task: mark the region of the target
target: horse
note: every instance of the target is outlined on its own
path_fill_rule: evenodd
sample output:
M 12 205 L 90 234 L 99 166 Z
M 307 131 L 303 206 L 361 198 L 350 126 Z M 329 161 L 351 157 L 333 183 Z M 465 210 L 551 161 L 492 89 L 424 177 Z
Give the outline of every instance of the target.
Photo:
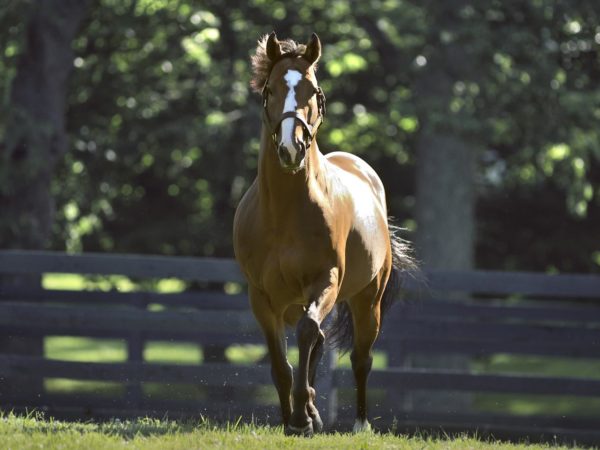
M 324 94 L 316 79 L 316 65 L 321 55 L 321 41 L 314 33 L 305 45 L 289 39 L 280 41 L 274 32 L 259 39 L 255 54 L 251 57 L 253 72 L 252 89 L 262 94 L 262 128 L 257 176 L 239 203 L 234 217 L 233 238 L 235 256 L 247 281 L 251 309 L 265 337 L 271 364 L 271 374 L 279 398 L 285 434 L 310 436 L 324 428 L 316 406 L 315 374 L 327 338 L 343 345 L 345 336 L 352 340 L 351 361 L 356 384 L 357 413 L 353 431 L 371 430 L 367 415 L 366 384 L 372 364 L 372 348 L 379 331 L 383 312 L 398 293 L 402 273 L 413 265 L 407 242 L 398 237 L 388 220 L 384 187 L 376 172 L 363 159 L 346 152 L 321 153 L 315 137 L 326 112 Z M 299 360 L 295 381 L 286 354 L 285 326 L 296 326 Z M 332 326 L 324 331 L 320 325 L 336 306 L 336 313 Z

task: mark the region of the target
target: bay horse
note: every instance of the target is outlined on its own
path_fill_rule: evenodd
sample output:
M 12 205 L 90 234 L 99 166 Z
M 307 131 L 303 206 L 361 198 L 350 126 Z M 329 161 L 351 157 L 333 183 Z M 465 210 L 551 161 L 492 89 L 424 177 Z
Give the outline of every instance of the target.
M 240 202 L 235 215 L 233 237 L 236 258 L 247 280 L 251 308 L 265 336 L 271 363 L 271 373 L 280 401 L 282 419 L 286 434 L 310 436 L 324 427 L 315 404 L 315 373 L 327 338 L 320 325 L 337 303 L 337 318 L 327 331 L 328 339 L 350 337 L 352 341 L 351 361 L 356 383 L 357 413 L 354 431 L 370 430 L 366 407 L 366 382 L 372 363 L 372 347 L 379 331 L 383 311 L 398 292 L 400 272 L 413 266 L 405 242 L 396 236 L 388 221 L 384 188 L 380 179 L 373 169 L 359 157 L 343 152 L 321 154 L 315 137 L 325 114 L 325 97 L 316 80 L 316 65 L 321 55 L 321 42 L 315 33 L 304 46 L 291 40 L 279 41 L 274 33 L 261 38 L 252 59 L 253 71 L 252 88 L 262 94 L 263 103 L 261 143 L 257 177 Z M 296 326 L 299 355 L 298 370 L 293 384 L 293 370 L 287 359 L 285 325 Z

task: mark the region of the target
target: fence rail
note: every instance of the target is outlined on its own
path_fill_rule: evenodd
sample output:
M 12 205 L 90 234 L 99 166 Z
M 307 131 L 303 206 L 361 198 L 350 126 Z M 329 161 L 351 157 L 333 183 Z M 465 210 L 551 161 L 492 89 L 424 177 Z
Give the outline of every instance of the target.
M 0 251 L 0 409 L 40 408 L 57 417 L 101 418 L 146 415 L 185 417 L 203 414 L 226 420 L 244 417 L 277 422 L 278 409 L 267 360 L 244 364 L 231 362 L 226 351 L 247 344 L 263 344 L 262 335 L 249 309 L 246 294 L 228 294 L 232 283 L 245 283 L 234 261 L 225 259 L 93 254 L 71 255 L 50 252 Z M 407 297 L 390 311 L 375 347 L 388 363 L 375 368 L 369 380 L 370 413 L 377 428 L 404 430 L 423 428 L 492 433 L 498 437 L 561 440 L 600 443 L 600 276 L 489 272 L 451 272 L 433 271 L 425 273 L 426 284 L 406 279 Z M 331 427 L 348 429 L 354 415 L 353 378 L 349 367 L 337 364 L 337 357 L 329 349 L 319 370 L 319 405 Z M 128 359 L 118 362 L 49 360 L 43 349 L 48 337 L 67 336 L 119 339 L 125 344 Z M 41 275 L 60 273 L 96 276 L 117 275 L 129 277 L 138 290 L 124 292 L 95 289 L 70 291 L 46 289 L 36 283 Z M 191 342 L 204 350 L 203 364 L 154 363 L 144 357 L 146 343 L 154 341 Z M 444 393 L 453 396 L 468 393 L 461 410 L 430 408 L 414 399 L 417 392 Z M 541 407 L 529 415 L 518 411 L 519 399 L 530 402 L 532 397 L 543 400 L 566 399 L 567 410 Z M 174 277 L 188 283 L 184 292 L 164 293 L 148 290 L 147 281 Z M 55 389 L 54 380 L 66 379 L 86 383 L 110 383 L 111 388 L 97 391 Z M 512 364 L 512 372 L 494 372 L 492 362 L 500 357 Z M 421 358 L 441 358 L 434 368 L 420 367 L 414 362 Z M 443 366 L 449 355 L 459 355 L 463 362 L 460 368 Z M 484 406 L 488 395 L 507 406 L 498 410 Z M 538 371 L 517 371 L 524 361 L 538 366 Z M 588 370 L 569 369 L 576 362 Z

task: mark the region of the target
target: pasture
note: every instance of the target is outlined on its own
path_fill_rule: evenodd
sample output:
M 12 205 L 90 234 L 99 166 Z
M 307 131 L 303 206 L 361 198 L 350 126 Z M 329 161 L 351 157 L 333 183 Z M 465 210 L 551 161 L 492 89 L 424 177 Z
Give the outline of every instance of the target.
M 26 416 L 0 415 L 0 441 L 5 449 L 82 449 L 188 449 L 192 448 L 211 449 L 262 449 L 269 448 L 310 449 L 316 448 L 339 449 L 438 449 L 525 449 L 529 450 L 570 447 L 521 443 L 513 444 L 490 440 L 482 440 L 464 435 L 437 437 L 369 433 L 353 434 L 323 434 L 310 438 L 290 437 L 284 436 L 281 427 L 268 427 L 237 423 L 216 426 L 205 420 L 182 422 L 151 419 L 140 419 L 133 421 L 113 421 L 102 423 L 70 423 L 45 419 L 40 414 L 30 414 Z

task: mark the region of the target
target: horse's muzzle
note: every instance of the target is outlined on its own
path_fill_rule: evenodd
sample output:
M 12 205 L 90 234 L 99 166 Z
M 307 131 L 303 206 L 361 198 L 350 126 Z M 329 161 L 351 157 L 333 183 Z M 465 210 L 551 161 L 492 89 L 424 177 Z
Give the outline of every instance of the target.
M 285 144 L 280 144 L 277 151 L 281 166 L 286 170 L 290 171 L 294 171 L 299 169 L 302 165 L 306 154 L 306 144 L 302 142 L 298 142 L 294 144 L 292 152 Z

